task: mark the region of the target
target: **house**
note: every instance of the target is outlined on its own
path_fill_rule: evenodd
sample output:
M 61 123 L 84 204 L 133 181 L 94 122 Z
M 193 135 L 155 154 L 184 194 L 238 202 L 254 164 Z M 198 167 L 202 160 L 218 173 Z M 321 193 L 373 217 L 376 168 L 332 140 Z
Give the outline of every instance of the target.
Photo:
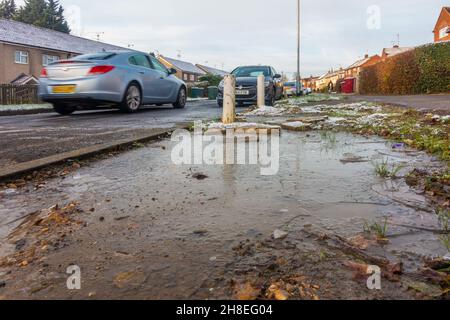
M 381 61 L 381 57 L 378 55 L 370 56 L 366 54 L 363 59 L 358 60 L 347 68 L 345 70 L 345 77 L 347 78 L 351 77 L 352 78 L 358 78 L 362 68 L 370 66 L 375 64 Z
M 302 83 L 303 87 L 312 89 L 312 91 L 316 91 L 318 88 L 318 83 L 319 77 L 313 76 L 311 75 L 310 77 L 302 79 Z
M 200 77 L 207 74 L 203 70 L 191 63 L 175 59 L 170 58 L 160 55 L 158 57 L 159 61 L 163 64 L 168 68 L 173 68 L 177 71 L 176 76 L 182 80 L 189 83 L 198 82 Z
M 410 51 L 416 49 L 413 47 L 400 47 L 397 45 L 395 45 L 391 48 L 385 48 L 383 49 L 381 59 L 384 60 L 390 57 Z
M 444 7 L 441 11 L 440 15 L 433 31 L 434 35 L 434 43 L 438 42 L 449 41 L 450 39 L 450 7 Z
M 342 68 L 338 69 L 340 70 L 335 71 L 332 69 L 328 72 L 320 77 L 319 78 L 316 82 L 317 86 L 317 90 L 323 90 L 325 89 L 333 91 L 336 89 L 337 82 L 345 77 L 345 70 Z
M 195 65 L 202 70 L 207 74 L 215 75 L 218 76 L 223 77 L 228 74 L 230 73 L 222 70 L 210 67 L 198 64 Z
M 130 50 L 124 48 L 79 37 L 11 20 L 0 19 L 0 84 L 13 83 L 32 83 L 39 77 L 43 67 L 52 62 L 73 57 L 82 54 L 99 52 L 105 50 Z

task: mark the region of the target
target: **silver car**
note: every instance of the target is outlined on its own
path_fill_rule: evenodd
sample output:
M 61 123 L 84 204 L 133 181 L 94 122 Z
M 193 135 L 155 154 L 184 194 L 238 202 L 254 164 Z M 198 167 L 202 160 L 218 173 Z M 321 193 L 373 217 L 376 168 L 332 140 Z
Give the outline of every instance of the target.
M 184 108 L 186 103 L 187 91 L 185 83 L 175 76 L 176 69 L 168 69 L 153 56 L 138 52 L 105 52 L 78 56 L 72 59 L 59 61 L 51 64 L 42 70 L 40 79 L 39 94 L 41 100 L 53 104 L 55 111 L 63 115 L 73 114 L 77 107 L 90 107 L 102 105 L 116 105 L 124 112 L 132 113 L 138 110 L 141 105 L 154 105 L 172 104 L 176 108 Z

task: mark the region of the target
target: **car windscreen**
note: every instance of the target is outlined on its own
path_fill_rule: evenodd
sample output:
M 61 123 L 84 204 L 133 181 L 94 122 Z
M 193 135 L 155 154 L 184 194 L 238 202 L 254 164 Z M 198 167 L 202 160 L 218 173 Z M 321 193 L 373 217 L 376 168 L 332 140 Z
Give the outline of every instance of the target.
M 234 76 L 239 77 L 257 77 L 260 75 L 264 75 L 265 77 L 270 76 L 270 68 L 266 67 L 242 67 L 235 69 L 232 73 Z
M 114 53 L 98 53 L 96 54 L 91 54 L 81 55 L 74 58 L 72 59 L 75 60 L 87 61 L 94 60 L 107 60 L 117 55 Z

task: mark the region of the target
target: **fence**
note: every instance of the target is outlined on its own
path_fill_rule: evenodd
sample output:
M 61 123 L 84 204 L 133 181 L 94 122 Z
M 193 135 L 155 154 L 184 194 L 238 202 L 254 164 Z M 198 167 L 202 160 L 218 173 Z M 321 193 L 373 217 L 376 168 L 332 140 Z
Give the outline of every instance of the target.
M 0 84 L 0 105 L 25 104 L 36 104 L 40 102 L 38 96 L 38 85 L 22 85 Z

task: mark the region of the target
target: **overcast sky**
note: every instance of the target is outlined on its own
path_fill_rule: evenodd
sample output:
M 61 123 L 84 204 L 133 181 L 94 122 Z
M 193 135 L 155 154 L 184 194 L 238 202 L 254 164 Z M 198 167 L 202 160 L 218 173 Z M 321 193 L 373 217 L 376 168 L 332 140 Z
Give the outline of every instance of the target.
M 180 53 L 182 59 L 195 63 L 200 63 L 230 70 L 239 65 L 252 64 L 271 64 L 280 72 L 294 72 L 296 68 L 296 0 L 125 0 L 61 0 L 71 18 L 73 30 L 85 37 L 96 38 L 95 33 L 102 32 L 101 41 L 123 46 L 134 45 L 134 49 L 156 52 L 175 58 Z M 383 47 L 392 46 L 399 33 L 401 46 L 413 46 L 433 42 L 432 31 L 443 6 L 450 6 L 450 0 L 302 0 L 302 35 L 301 64 L 302 76 L 319 75 L 332 68 L 346 67 L 365 54 L 380 54 Z

